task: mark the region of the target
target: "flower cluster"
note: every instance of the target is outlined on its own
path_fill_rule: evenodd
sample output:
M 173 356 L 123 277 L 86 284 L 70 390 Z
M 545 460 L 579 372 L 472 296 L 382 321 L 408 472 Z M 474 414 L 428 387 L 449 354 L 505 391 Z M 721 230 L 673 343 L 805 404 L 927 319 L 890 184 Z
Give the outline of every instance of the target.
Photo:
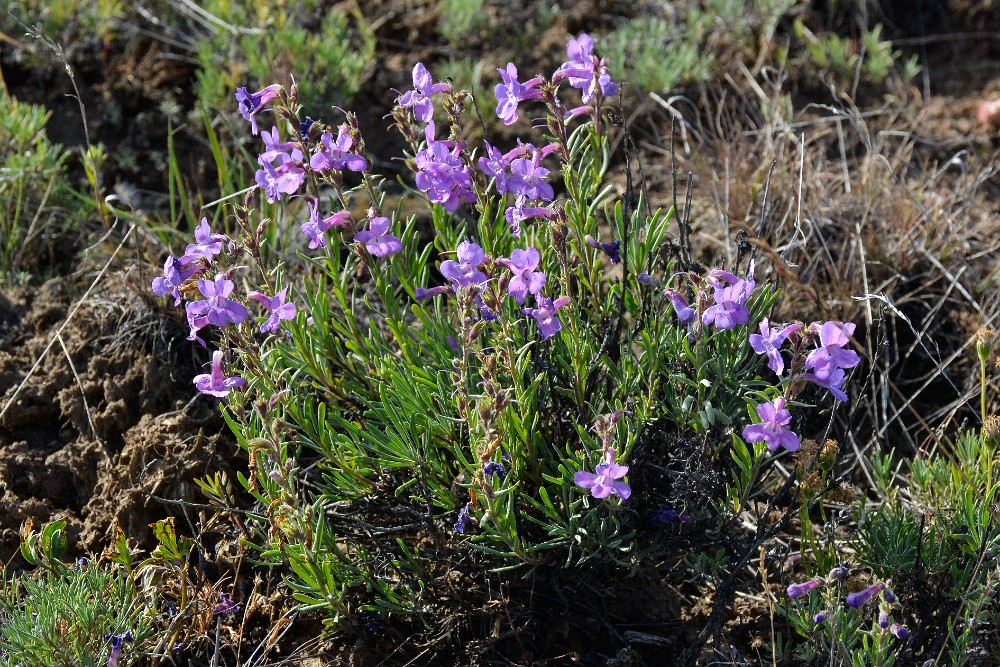
M 891 589 L 883 582 L 877 582 L 867 588 L 847 595 L 844 601 L 845 608 L 857 610 L 863 608 L 881 593 L 879 611 L 876 617 L 876 624 L 882 630 L 886 630 L 898 639 L 905 640 L 909 635 L 909 630 L 900 624 L 891 622 L 891 614 L 894 606 L 898 606 L 898 599 Z M 788 597 L 795 600 L 806 596 L 814 590 L 828 587 L 845 578 L 846 568 L 839 566 L 832 569 L 826 577 L 816 577 L 802 582 L 790 584 L 787 588 Z M 830 611 L 824 610 L 817 613 L 813 620 L 817 625 L 827 621 Z
M 848 397 L 841 388 L 845 380 L 846 370 L 855 366 L 861 361 L 856 351 L 845 349 L 855 329 L 855 324 L 829 321 L 823 323 L 815 322 L 806 327 L 802 322 L 796 322 L 780 327 L 772 327 L 765 317 L 760 323 L 760 334 L 751 334 L 748 341 L 755 352 L 767 356 L 767 365 L 780 379 L 785 369 L 785 362 L 780 350 L 787 340 L 793 339 L 790 376 L 785 380 L 785 395 L 756 405 L 756 411 L 761 423 L 751 424 L 744 429 L 743 436 L 747 442 L 766 442 L 769 449 L 774 452 L 781 448 L 793 451 L 799 448 L 799 437 L 788 428 L 792 418 L 786 407 L 788 400 L 804 388 L 804 382 L 809 382 L 829 390 L 837 400 L 846 401 Z

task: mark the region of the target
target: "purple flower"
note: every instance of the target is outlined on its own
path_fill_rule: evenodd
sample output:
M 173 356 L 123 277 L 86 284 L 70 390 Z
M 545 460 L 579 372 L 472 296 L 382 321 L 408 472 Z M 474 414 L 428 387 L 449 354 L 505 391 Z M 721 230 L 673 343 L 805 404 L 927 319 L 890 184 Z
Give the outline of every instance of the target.
M 199 264 L 195 262 L 195 258 L 186 256 L 179 258 L 168 256 L 164 265 L 164 276 L 153 279 L 151 287 L 154 294 L 161 297 L 169 294 L 175 297 L 174 306 L 178 306 L 182 299 L 179 288 L 187 279 L 201 272 L 204 268 Z
M 195 244 L 189 244 L 185 250 L 185 257 L 203 257 L 210 263 L 213 257 L 221 253 L 224 243 L 228 243 L 230 240 L 226 235 L 222 234 L 212 233 L 207 217 L 203 217 L 198 227 L 195 228 Z
M 665 293 L 670 300 L 676 314 L 678 318 L 682 323 L 692 321 L 696 315 L 695 310 L 691 307 L 686 299 L 679 293 L 672 289 L 667 289 Z
M 843 579 L 847 576 L 848 572 L 846 567 L 842 566 L 836 566 L 830 570 L 827 576 L 827 579 L 834 580 L 839 580 Z
M 816 579 L 811 579 L 804 582 L 791 584 L 787 588 L 787 593 L 788 597 L 795 599 L 803 596 L 818 587 L 820 582 Z
M 890 626 L 889 631 L 893 636 L 900 640 L 904 640 L 908 638 L 910 634 L 909 630 L 905 627 L 897 623 L 895 623 Z
M 110 633 L 104 635 L 104 640 L 110 640 L 111 648 L 111 652 L 107 663 L 107 667 L 117 667 L 123 648 L 123 642 L 133 642 L 133 634 L 128 630 L 127 632 L 118 634 Z
M 540 252 L 535 248 L 530 246 L 527 250 L 515 249 L 509 259 L 503 259 L 499 261 L 514 274 L 508 285 L 508 294 L 514 298 L 519 305 L 523 305 L 528 293 L 537 296 L 546 283 L 546 275 L 542 272 L 536 270 L 540 262 Z
M 879 582 L 862 591 L 850 594 L 847 597 L 845 603 L 848 607 L 855 608 L 859 608 L 865 604 L 884 587 L 883 583 Z
M 551 297 L 536 295 L 536 308 L 522 308 L 523 313 L 535 319 L 542 339 L 547 339 L 559 332 L 563 327 L 557 315 L 557 311 L 571 302 L 570 297 L 561 297 L 553 301 Z
M 893 604 L 897 601 L 897 597 L 891 589 L 886 588 L 882 592 L 882 596 L 886 603 Z
M 219 594 L 220 603 L 213 608 L 213 613 L 220 615 L 229 615 L 239 610 L 239 606 L 236 602 L 229 598 L 221 590 Z
M 761 334 L 751 334 L 748 339 L 753 350 L 759 354 L 766 354 L 768 358 L 768 366 L 776 375 L 781 376 L 784 370 L 784 361 L 780 352 L 781 347 L 789 335 L 801 330 L 803 325 L 799 323 L 795 323 L 782 327 L 771 328 L 768 320 L 765 316 L 760 323 Z
M 414 297 L 418 300 L 422 300 L 430 298 L 453 291 L 453 287 L 450 285 L 442 285 L 430 288 L 416 288 L 414 292 Z
M 513 63 L 508 63 L 506 70 L 497 68 L 502 80 L 502 84 L 497 84 L 495 88 L 495 95 L 498 101 L 497 116 L 507 125 L 513 124 L 517 119 L 517 109 L 519 102 L 531 99 L 540 99 L 540 93 L 537 89 L 544 80 L 540 77 L 535 77 L 523 83 L 517 82 L 518 73 Z
M 816 625 L 820 624 L 826 621 L 829 613 L 825 610 L 823 610 L 814 615 L 813 620 Z
M 308 248 L 313 249 L 320 247 L 327 248 L 327 242 L 325 234 L 330 228 L 345 225 L 351 218 L 350 213 L 346 211 L 340 211 L 320 220 L 318 212 L 318 201 L 311 198 L 308 202 L 310 213 L 310 219 L 301 225 L 302 232 L 310 239 Z
M 264 192 L 268 202 L 272 203 L 283 194 L 291 195 L 298 191 L 304 181 L 306 172 L 301 165 L 301 155 L 296 148 L 292 153 L 277 153 L 278 166 L 274 166 L 273 162 L 260 159 L 258 161 L 262 168 L 255 173 L 255 180 Z
M 475 202 L 476 196 L 472 189 L 472 179 L 470 170 L 459 157 L 461 147 L 454 142 L 434 139 L 435 125 L 431 121 L 424 130 L 428 145 L 415 156 L 415 165 L 418 171 L 415 180 L 417 187 L 426 194 L 431 203 L 441 204 L 448 212 L 455 212 L 462 202 Z
M 548 169 L 540 166 L 540 161 L 544 155 L 538 149 L 532 151 L 532 159 L 524 158 L 514 159 L 510 165 L 511 174 L 507 181 L 507 188 L 509 192 L 525 199 L 551 201 L 554 197 L 554 191 L 551 185 L 543 179 L 550 173 Z
M 505 465 L 501 462 L 488 461 L 483 466 L 483 474 L 488 477 L 495 474 L 502 483 L 507 473 Z
M 587 105 L 599 89 L 603 96 L 614 96 L 617 92 L 617 86 L 612 82 L 604 59 L 598 59 L 593 53 L 593 41 L 589 35 L 583 32 L 576 40 L 571 40 L 567 46 L 567 54 L 570 59 L 558 69 L 553 77 L 554 83 L 568 78 L 571 87 L 581 90 L 583 103 Z
M 316 121 L 310 117 L 306 116 L 305 120 L 301 121 L 299 128 L 299 134 L 303 139 L 307 139 L 311 128 L 315 123 Z
M 822 324 L 814 323 L 810 326 L 810 330 L 819 334 L 819 346 L 806 357 L 805 368 L 812 372 L 802 373 L 803 378 L 825 388 L 829 389 L 838 400 L 847 401 L 847 396 L 841 388 L 845 378 L 845 370 L 856 366 L 860 361 L 860 357 L 855 351 L 842 348 L 849 343 L 849 337 L 854 334 L 855 324 L 829 321 Z
M 538 217 L 547 219 L 551 219 L 555 216 L 555 212 L 549 207 L 529 207 L 523 206 L 523 199 L 518 197 L 514 206 L 508 207 L 505 211 L 505 217 L 511 228 L 512 235 L 519 238 L 521 231 L 521 223 L 526 220 Z
M 354 242 L 364 243 L 367 251 L 375 257 L 384 258 L 399 253 L 402 249 L 401 241 L 396 237 L 388 233 L 391 224 L 388 217 L 374 217 L 374 210 L 369 208 L 369 229 L 358 232 L 354 238 Z
M 769 451 L 775 452 L 782 447 L 790 451 L 796 451 L 799 447 L 800 441 L 797 435 L 786 427 L 791 421 L 791 414 L 785 407 L 786 403 L 784 398 L 778 396 L 773 402 L 757 404 L 757 413 L 763 423 L 748 425 L 743 432 L 743 437 L 746 442 L 751 443 L 766 441 Z
M 617 239 L 611 243 L 603 243 L 587 234 L 583 240 L 592 248 L 596 250 L 602 250 L 609 258 L 612 264 L 617 264 L 621 262 L 620 253 L 621 242 Z
M 199 343 L 202 347 L 206 347 L 206 342 L 197 335 L 199 330 L 209 325 L 208 318 L 204 315 L 193 311 L 201 311 L 201 307 L 191 308 L 198 302 L 185 304 L 186 315 L 190 330 L 187 340 Z
M 295 144 L 291 142 L 281 142 L 278 127 L 274 125 L 270 131 L 264 130 L 260 135 L 265 145 L 265 152 L 261 154 L 258 159 L 267 162 L 271 162 L 281 153 L 288 152 L 295 148 Z
M 447 260 L 441 263 L 440 271 L 444 277 L 450 281 L 455 287 L 466 286 L 474 284 L 481 285 L 487 281 L 487 275 L 478 269 L 487 259 L 485 251 L 478 245 L 467 240 L 459 244 L 456 250 L 456 260 Z
M 255 93 L 248 93 L 246 87 L 238 87 L 236 94 L 236 99 L 239 105 L 240 112 L 245 119 L 251 123 L 251 130 L 254 135 L 258 135 L 258 128 L 255 116 L 256 112 L 262 108 L 262 106 L 279 95 L 282 87 L 278 84 L 272 84 Z
M 479 158 L 478 163 L 480 169 L 489 177 L 495 181 L 497 193 L 504 194 L 507 192 L 507 175 L 506 171 L 509 161 L 499 150 L 484 139 L 485 155 Z
M 232 388 L 239 388 L 246 385 L 246 380 L 239 376 L 225 377 L 222 366 L 223 353 L 218 350 L 213 353 L 210 373 L 197 375 L 193 381 L 197 389 L 202 393 L 218 397 L 226 397 Z
M 877 619 L 877 623 L 881 629 L 886 629 L 890 626 L 890 619 L 888 611 L 882 608 L 879 612 Z
M 691 516 L 687 514 L 682 514 L 665 504 L 660 504 L 657 510 L 652 513 L 651 519 L 654 523 L 662 525 L 668 524 L 677 521 L 685 522 L 690 520 Z
M 627 483 L 618 481 L 628 473 L 629 467 L 614 464 L 615 449 L 610 448 L 606 450 L 603 463 L 597 465 L 594 473 L 582 470 L 575 473 L 574 478 L 574 483 L 581 488 L 590 489 L 591 496 L 601 499 L 606 498 L 613 494 L 617 495 L 623 500 L 627 500 L 631 494 L 631 489 Z
M 277 333 L 281 320 L 289 320 L 294 318 L 296 313 L 296 306 L 290 302 L 286 302 L 286 298 L 288 287 L 276 293 L 273 298 L 269 298 L 261 292 L 252 292 L 248 297 L 261 303 L 270 313 L 269 318 L 260 327 L 261 332 Z
M 368 168 L 368 164 L 364 157 L 350 151 L 353 144 L 353 139 L 349 133 L 348 125 L 341 125 L 335 142 L 331 133 L 325 131 L 320 140 L 325 150 L 321 149 L 310 158 L 310 167 L 319 172 L 330 170 L 342 171 L 346 169 L 357 172 L 363 171 Z
M 414 89 L 406 92 L 399 99 L 398 105 L 404 108 L 412 108 L 416 119 L 425 122 L 431 121 L 433 117 L 433 105 L 431 99 L 432 95 L 443 92 L 451 92 L 452 88 L 450 84 L 444 83 L 434 84 L 430 73 L 422 63 L 418 62 L 414 67 L 412 74 Z
M 714 304 L 704 311 L 702 320 L 705 325 L 712 324 L 719 330 L 730 330 L 741 324 L 746 324 L 749 319 L 749 311 L 744 304 L 750 293 L 752 286 L 749 282 L 742 280 L 737 280 L 735 284 L 715 289 L 714 294 Z
M 464 534 L 471 520 L 470 511 L 470 505 L 468 502 L 460 509 L 456 523 L 454 525 L 454 529 L 459 533 Z
M 234 288 L 234 283 L 220 274 L 213 280 L 201 279 L 197 282 L 199 290 L 206 299 L 188 304 L 187 311 L 189 315 L 203 315 L 207 317 L 207 322 L 212 325 L 222 327 L 232 323 L 238 324 L 244 321 L 248 315 L 244 306 L 237 301 L 228 299 Z

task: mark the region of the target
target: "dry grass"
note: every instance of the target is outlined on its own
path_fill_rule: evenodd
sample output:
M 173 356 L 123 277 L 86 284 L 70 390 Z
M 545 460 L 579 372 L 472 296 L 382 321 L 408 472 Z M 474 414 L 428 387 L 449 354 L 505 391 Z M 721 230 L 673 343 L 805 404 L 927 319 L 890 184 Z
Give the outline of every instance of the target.
M 829 104 L 809 104 L 793 114 L 791 98 L 772 71 L 755 78 L 745 69 L 739 80 L 701 89 L 699 100 L 653 98 L 635 115 L 648 185 L 655 204 L 672 205 L 669 131 L 673 119 L 680 208 L 690 178 L 692 186 L 691 216 L 695 256 L 707 264 L 733 264 L 742 238 L 752 244 L 761 266 L 757 276 L 777 281 L 784 291 L 780 315 L 788 319 L 842 319 L 858 323 L 855 345 L 867 362 L 852 375 L 852 403 L 823 412 L 828 420 L 812 435 L 837 437 L 855 465 L 875 446 L 911 455 L 940 447 L 943 433 L 978 421 L 978 365 L 972 340 L 978 327 L 995 325 L 1000 308 L 995 258 L 1000 247 L 1000 224 L 994 202 L 998 159 L 981 129 L 959 117 L 973 108 L 973 100 L 932 99 L 925 103 L 903 87 L 877 108 L 859 109 L 849 98 L 831 92 Z

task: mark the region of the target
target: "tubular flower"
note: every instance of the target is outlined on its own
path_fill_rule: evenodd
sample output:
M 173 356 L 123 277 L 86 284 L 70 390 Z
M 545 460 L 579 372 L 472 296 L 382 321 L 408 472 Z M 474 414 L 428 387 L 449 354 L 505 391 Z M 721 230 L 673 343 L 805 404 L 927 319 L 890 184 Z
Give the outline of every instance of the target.
M 574 474 L 574 483 L 581 488 L 589 489 L 592 496 L 601 499 L 606 498 L 613 494 L 618 496 L 623 500 L 627 500 L 631 494 L 631 489 L 628 484 L 619 480 L 628 473 L 629 467 L 614 464 L 615 452 L 614 448 L 608 448 L 605 453 L 604 462 L 596 466 L 595 473 L 581 470 Z

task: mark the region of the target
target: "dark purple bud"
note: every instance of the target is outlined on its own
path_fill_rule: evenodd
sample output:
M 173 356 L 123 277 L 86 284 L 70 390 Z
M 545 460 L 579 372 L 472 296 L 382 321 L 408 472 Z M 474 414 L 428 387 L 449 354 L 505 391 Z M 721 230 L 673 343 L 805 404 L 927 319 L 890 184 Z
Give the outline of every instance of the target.
M 902 625 L 896 624 L 892 624 L 889 629 L 889 632 L 898 639 L 903 640 L 907 639 L 910 633 L 908 629 Z
M 829 613 L 825 610 L 823 610 L 815 614 L 813 619 L 815 624 L 820 624 L 826 621 Z
M 840 580 L 846 577 L 848 573 L 847 570 L 844 566 L 836 566 L 829 571 L 827 578 L 833 580 Z
M 864 590 L 856 593 L 849 594 L 846 599 L 846 605 L 853 608 L 859 608 L 869 602 L 871 598 L 882 590 L 884 586 L 884 584 L 880 582 Z
M 427 288 L 416 288 L 414 295 L 417 300 L 421 300 L 431 298 L 435 296 L 453 291 L 452 286 L 450 285 L 442 285 L 437 287 Z
M 484 475 L 487 476 L 496 475 L 500 481 L 503 481 L 507 473 L 506 468 L 503 463 L 491 461 L 489 461 L 484 464 L 483 469 Z
M 299 131 L 300 135 L 304 138 L 308 138 L 309 131 L 315 122 L 315 120 L 307 116 L 300 124 Z
M 811 579 L 804 582 L 789 585 L 787 589 L 787 593 L 790 598 L 796 599 L 805 595 L 819 586 L 819 581 L 816 579 Z
M 887 610 L 882 609 L 879 613 L 877 620 L 878 625 L 883 629 L 889 628 L 890 623 L 889 614 Z
M 458 532 L 464 534 L 471 520 L 470 511 L 470 504 L 467 503 L 460 509 L 457 521 L 454 525 L 454 529 Z
M 660 281 L 654 277 L 646 273 L 640 273 L 637 277 L 639 282 L 646 285 L 657 286 L 660 284 Z
M 893 604 L 897 601 L 897 597 L 891 589 L 885 588 L 882 593 L 882 596 L 885 602 L 889 604 Z

